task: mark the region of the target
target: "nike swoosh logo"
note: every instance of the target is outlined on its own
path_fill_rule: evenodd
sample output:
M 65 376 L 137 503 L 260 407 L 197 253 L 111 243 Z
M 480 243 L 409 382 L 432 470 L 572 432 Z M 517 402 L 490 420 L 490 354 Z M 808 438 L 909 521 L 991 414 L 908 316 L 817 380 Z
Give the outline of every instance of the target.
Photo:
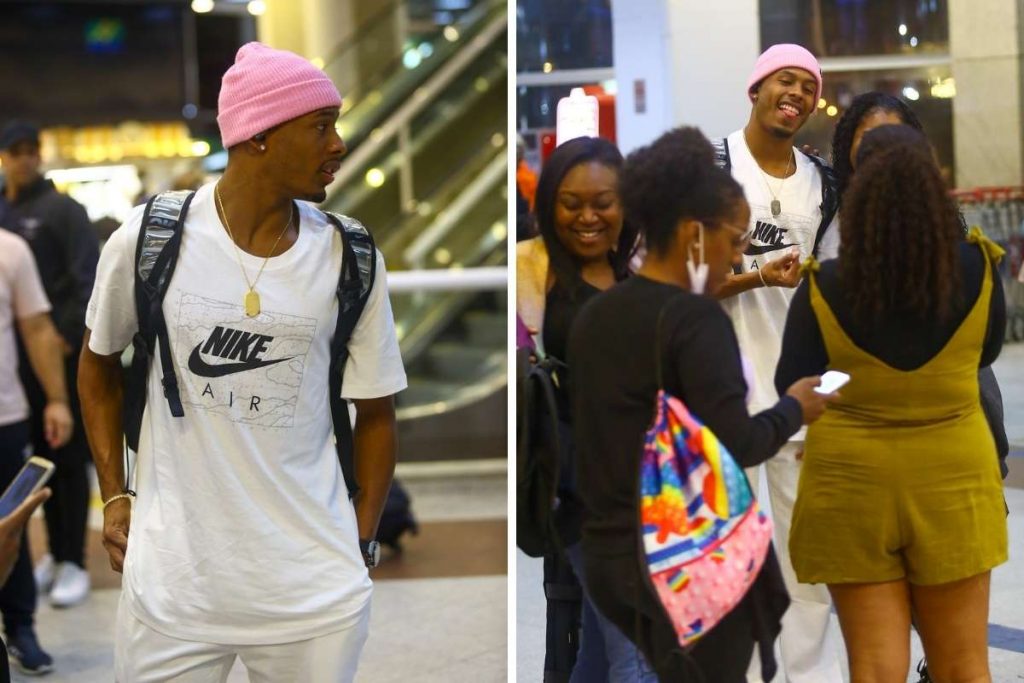
M 790 248 L 797 245 L 793 244 L 771 245 L 756 245 L 750 244 L 747 248 L 744 254 L 748 256 L 753 256 L 760 255 L 776 251 Z
M 188 362 L 188 368 L 193 374 L 204 377 L 215 378 L 268 366 L 292 359 L 293 357 L 271 360 L 260 360 L 249 362 L 242 362 L 213 365 L 207 363 L 200 357 L 200 348 L 203 344 L 198 344 L 191 353 Z

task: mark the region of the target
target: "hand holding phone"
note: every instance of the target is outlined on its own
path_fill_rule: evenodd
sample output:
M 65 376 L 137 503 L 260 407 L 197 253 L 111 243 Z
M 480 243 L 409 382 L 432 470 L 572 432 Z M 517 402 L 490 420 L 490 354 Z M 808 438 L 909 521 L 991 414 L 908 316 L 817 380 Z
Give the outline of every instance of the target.
M 0 497 L 0 518 L 8 516 L 30 496 L 42 488 L 52 475 L 55 469 L 54 463 L 46 459 L 34 456 L 29 458 L 11 483 Z
M 831 370 L 824 373 L 821 377 L 821 384 L 814 389 L 817 393 L 827 395 L 835 392 L 848 383 L 850 379 L 850 375 L 841 371 Z
M 0 583 L 5 582 L 17 558 L 24 527 L 36 508 L 50 496 L 50 490 L 41 488 L 54 472 L 53 462 L 40 458 L 34 457 L 29 459 L 7 489 L 0 498 Z

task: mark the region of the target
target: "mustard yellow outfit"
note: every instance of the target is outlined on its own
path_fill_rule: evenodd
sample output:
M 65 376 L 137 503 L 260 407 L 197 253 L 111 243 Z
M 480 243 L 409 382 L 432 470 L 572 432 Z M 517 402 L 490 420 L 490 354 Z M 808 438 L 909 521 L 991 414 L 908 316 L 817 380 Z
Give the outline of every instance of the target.
M 987 329 L 994 262 L 1003 251 L 975 230 L 969 239 L 985 250 L 987 267 L 980 294 L 965 319 L 943 349 L 918 370 L 898 371 L 857 347 L 844 332 L 817 286 L 814 263 L 810 263 L 810 300 L 827 350 L 830 366 L 852 376 L 836 402 L 808 429 L 789 545 L 795 572 L 803 583 L 869 583 L 907 578 L 912 584 L 933 585 L 963 579 L 991 569 L 1007 560 L 1007 531 L 1003 493 L 993 439 L 979 401 L 978 364 Z

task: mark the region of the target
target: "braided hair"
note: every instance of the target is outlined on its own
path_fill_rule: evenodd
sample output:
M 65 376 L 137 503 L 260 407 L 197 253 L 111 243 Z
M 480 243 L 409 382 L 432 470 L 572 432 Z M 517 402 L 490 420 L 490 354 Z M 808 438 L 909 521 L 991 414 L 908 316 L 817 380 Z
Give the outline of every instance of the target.
M 922 124 L 906 102 L 896 97 L 881 92 L 873 91 L 856 96 L 851 105 L 843 114 L 836 125 L 832 142 L 832 164 L 837 180 L 838 195 L 842 198 L 850 182 L 853 172 L 850 157 L 855 133 L 860 124 L 868 115 L 880 111 L 892 113 L 898 116 L 904 124 L 923 132 Z
M 857 323 L 871 325 L 887 314 L 899 313 L 921 321 L 933 318 L 944 321 L 950 317 L 960 291 L 959 246 L 963 238 L 955 206 L 948 199 L 947 188 L 933 159 L 930 146 L 921 132 L 907 125 L 882 126 L 866 133 L 858 154 L 858 171 L 850 183 L 840 228 L 839 274 Z

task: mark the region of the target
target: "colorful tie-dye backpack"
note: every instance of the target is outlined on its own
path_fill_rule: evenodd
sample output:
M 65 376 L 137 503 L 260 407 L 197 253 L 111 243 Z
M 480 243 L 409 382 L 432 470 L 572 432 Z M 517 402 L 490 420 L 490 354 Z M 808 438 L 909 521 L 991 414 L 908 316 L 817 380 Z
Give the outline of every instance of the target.
M 772 522 L 759 508 L 744 472 L 714 434 L 689 412 L 681 400 L 660 389 L 656 399 L 656 418 L 646 434 L 640 474 L 640 517 L 645 569 L 649 574 L 658 598 L 670 618 L 682 647 L 693 643 L 714 626 L 739 603 L 759 573 L 767 555 L 772 536 Z

